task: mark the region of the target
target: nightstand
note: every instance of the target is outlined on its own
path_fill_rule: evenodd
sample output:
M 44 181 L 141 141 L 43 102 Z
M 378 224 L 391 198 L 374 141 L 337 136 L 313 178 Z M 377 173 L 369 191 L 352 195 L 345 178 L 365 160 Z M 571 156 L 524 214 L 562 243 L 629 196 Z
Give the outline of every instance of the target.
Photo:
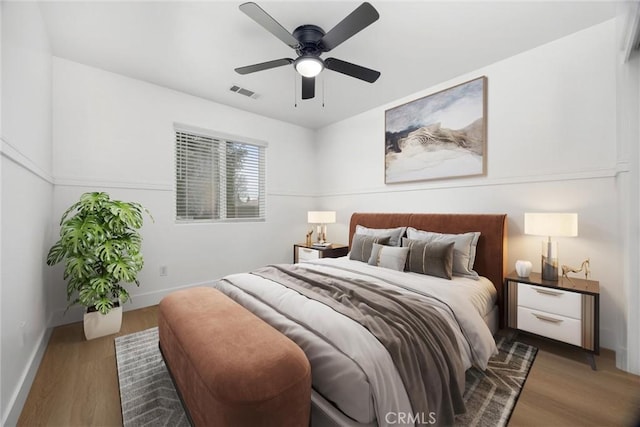
M 293 248 L 293 258 L 295 263 L 302 261 L 319 259 L 320 258 L 334 258 L 346 256 L 348 252 L 348 246 L 339 244 L 333 244 L 326 248 L 317 248 L 303 244 L 295 244 Z
M 540 273 L 531 273 L 530 277 L 523 278 L 518 276 L 513 272 L 505 278 L 506 326 L 517 331 L 524 331 L 583 348 L 587 353 L 592 369 L 596 369 L 594 354 L 599 354 L 599 281 L 561 277 L 556 281 L 542 280 Z

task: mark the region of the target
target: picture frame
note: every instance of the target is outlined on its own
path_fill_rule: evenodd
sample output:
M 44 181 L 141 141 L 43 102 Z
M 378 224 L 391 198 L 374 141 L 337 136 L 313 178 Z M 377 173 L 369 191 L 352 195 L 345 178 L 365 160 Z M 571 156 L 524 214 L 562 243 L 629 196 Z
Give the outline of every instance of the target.
M 385 183 L 390 184 L 406 182 L 486 175 L 487 115 L 487 76 L 482 76 L 392 108 L 385 111 Z

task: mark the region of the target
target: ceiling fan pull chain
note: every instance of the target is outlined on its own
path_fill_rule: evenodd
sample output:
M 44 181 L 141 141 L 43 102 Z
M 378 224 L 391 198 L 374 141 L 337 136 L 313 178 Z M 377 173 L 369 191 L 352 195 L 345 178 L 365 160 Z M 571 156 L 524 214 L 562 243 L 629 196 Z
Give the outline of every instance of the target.
M 297 74 L 294 68 L 293 77 L 294 95 L 294 107 L 297 108 L 297 85 L 296 78 Z
M 324 109 L 325 105 L 325 76 L 324 76 L 321 78 L 322 82 L 322 106 Z

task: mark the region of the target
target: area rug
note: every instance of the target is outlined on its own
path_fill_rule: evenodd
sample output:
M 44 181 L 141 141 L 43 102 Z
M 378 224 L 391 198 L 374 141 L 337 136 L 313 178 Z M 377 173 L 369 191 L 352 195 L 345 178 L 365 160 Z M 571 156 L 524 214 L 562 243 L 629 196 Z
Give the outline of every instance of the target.
M 465 414 L 456 417 L 456 426 L 505 426 L 508 422 L 537 353 L 537 348 L 515 341 L 511 341 L 504 337 L 496 337 L 496 343 L 500 353 L 489 360 L 488 368 L 484 372 L 475 368 L 470 368 L 466 373 L 466 380 L 465 391 L 463 396 L 467 410 Z
M 188 426 L 190 425 L 158 348 L 158 332 L 156 327 L 147 330 L 116 338 L 115 343 L 123 422 L 124 427 L 145 426 Z M 502 426 L 506 425 L 537 353 L 537 348 L 501 337 L 496 340 L 500 353 L 489 361 L 489 367 L 485 372 L 472 368 L 467 371 L 464 398 L 468 412 L 456 418 L 456 426 Z
M 123 426 L 128 427 L 147 426 L 188 427 L 190 424 L 158 347 L 158 328 L 154 328 L 115 338 L 116 359 L 122 411 Z

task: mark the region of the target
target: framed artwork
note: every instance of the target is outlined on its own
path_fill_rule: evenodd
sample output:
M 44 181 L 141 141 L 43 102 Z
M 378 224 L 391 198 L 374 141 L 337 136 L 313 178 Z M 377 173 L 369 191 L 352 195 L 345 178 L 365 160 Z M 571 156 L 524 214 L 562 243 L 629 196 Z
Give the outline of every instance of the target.
M 485 175 L 486 163 L 485 155 L 487 130 L 486 109 L 486 94 L 487 78 L 483 76 L 385 111 L 385 184 L 468 176 Z

